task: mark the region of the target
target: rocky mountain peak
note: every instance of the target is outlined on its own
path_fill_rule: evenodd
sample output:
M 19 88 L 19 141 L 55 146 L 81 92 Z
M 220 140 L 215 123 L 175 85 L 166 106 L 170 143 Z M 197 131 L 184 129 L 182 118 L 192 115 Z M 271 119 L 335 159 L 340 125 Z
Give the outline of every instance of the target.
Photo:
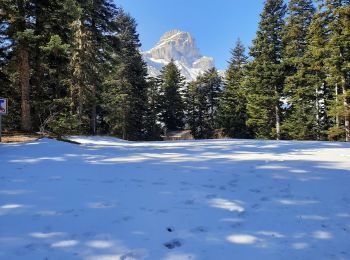
M 197 48 L 195 40 L 190 33 L 177 30 L 172 30 L 167 32 L 162 36 L 157 44 L 150 50 L 143 53 L 145 59 L 148 65 L 149 72 L 150 76 L 155 76 L 159 75 L 161 68 L 173 59 L 185 78 L 189 81 L 196 79 L 197 76 L 214 66 L 213 58 L 202 56 Z

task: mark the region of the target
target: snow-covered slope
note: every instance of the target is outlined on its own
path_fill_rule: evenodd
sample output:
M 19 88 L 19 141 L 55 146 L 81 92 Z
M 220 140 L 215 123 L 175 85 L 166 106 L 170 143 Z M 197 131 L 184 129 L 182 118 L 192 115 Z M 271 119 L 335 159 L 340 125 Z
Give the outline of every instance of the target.
M 8 260 L 67 259 L 107 260 L 112 259 L 217 260 L 246 260 L 267 259 L 271 260 L 322 259 L 350 259 L 350 144 L 321 142 L 289 142 L 242 140 L 181 141 L 177 142 L 129 142 L 107 137 L 73 137 L 83 145 L 70 144 L 47 139 L 19 144 L 0 144 L 0 259 Z
M 173 59 L 187 81 L 195 80 L 197 76 L 214 66 L 214 62 L 213 58 L 204 56 L 201 55 L 197 47 L 194 39 L 190 33 L 177 30 L 171 30 L 173 31 L 166 32 L 160 39 L 156 46 L 150 50 L 143 53 L 143 56 L 148 65 L 148 69 L 149 75 L 155 77 L 159 75 L 162 67 L 167 64 Z

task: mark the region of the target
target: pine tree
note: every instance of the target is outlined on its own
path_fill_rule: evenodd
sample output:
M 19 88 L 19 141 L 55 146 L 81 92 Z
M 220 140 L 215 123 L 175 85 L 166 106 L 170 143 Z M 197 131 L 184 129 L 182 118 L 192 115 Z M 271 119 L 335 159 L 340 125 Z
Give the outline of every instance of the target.
M 222 80 L 215 68 L 212 68 L 199 77 L 189 85 L 186 95 L 186 108 L 187 123 L 194 137 L 199 139 L 208 138 L 214 138 L 215 129 L 218 127 L 218 116 L 219 102 L 222 90 Z
M 161 121 L 164 125 L 166 131 L 172 131 L 179 130 L 183 129 L 184 125 L 184 105 L 181 91 L 183 90 L 184 86 L 184 79 L 181 75 L 179 70 L 175 64 L 173 60 L 170 63 L 163 67 L 160 77 L 161 83 Z
M 26 1 L 22 0 L 14 1 L 15 0 L 8 1 L 0 0 L 1 12 L 1 22 L 3 26 L 1 27 L 2 35 L 4 35 L 7 42 L 1 43 L 1 47 L 5 49 L 5 54 L 11 56 L 11 62 L 14 66 L 12 71 L 12 75 L 16 74 L 15 78 L 9 79 L 12 81 L 11 88 L 17 88 L 17 84 L 20 91 L 20 109 L 21 113 L 20 120 L 20 128 L 25 131 L 30 131 L 32 128 L 32 119 L 30 98 L 31 94 L 30 79 L 31 75 L 30 60 L 30 51 L 35 37 L 33 27 L 35 22 L 29 17 L 33 17 L 34 11 L 33 7 L 34 5 L 33 1 Z
M 190 130 L 193 136 L 196 138 L 199 136 L 199 132 L 201 132 L 201 129 L 199 127 L 200 123 L 197 121 L 201 120 L 203 111 L 198 108 L 200 104 L 198 92 L 198 83 L 200 79 L 200 77 L 199 77 L 194 81 L 190 82 L 187 87 L 184 95 L 185 117 L 186 124 L 186 128 Z
M 159 115 L 161 107 L 160 106 L 160 88 L 161 84 L 158 78 L 149 77 L 147 81 L 148 85 L 147 92 L 147 102 L 145 120 L 145 139 L 148 140 L 160 140 L 162 130 L 160 125 L 159 122 Z
M 307 35 L 307 49 L 304 56 L 304 65 L 299 73 L 303 73 L 306 81 L 298 90 L 302 105 L 299 105 L 301 121 L 295 120 L 297 124 L 305 123 L 304 133 L 301 131 L 301 138 L 323 140 L 326 136 L 326 132 L 329 127 L 329 120 L 327 116 L 329 94 L 329 88 L 326 81 L 327 77 L 325 66 L 325 61 L 329 55 L 325 48 L 328 39 L 327 32 L 327 17 L 323 10 L 323 6 L 321 3 L 311 22 Z
M 250 55 L 254 58 L 249 67 L 247 84 L 248 90 L 248 103 L 247 105 L 249 117 L 247 124 L 255 128 L 255 135 L 260 138 L 272 138 L 281 139 L 281 101 L 284 77 L 284 72 L 282 60 L 282 54 L 283 48 L 282 39 L 282 35 L 284 24 L 284 19 L 286 7 L 282 0 L 267 0 L 262 13 L 256 38 L 250 51 Z
M 250 129 L 245 125 L 248 118 L 247 109 L 246 91 L 243 83 L 245 79 L 245 68 L 249 59 L 245 54 L 245 49 L 241 41 L 238 40 L 235 47 L 231 52 L 231 58 L 229 62 L 229 66 L 226 72 L 225 85 L 224 91 L 220 103 L 220 123 L 223 128 L 225 134 L 230 137 L 241 138 L 245 138 L 250 137 Z
M 102 87 L 102 82 L 104 79 L 104 63 L 106 59 L 105 54 L 107 54 L 108 44 L 109 43 L 107 35 L 115 34 L 117 29 L 115 21 L 116 9 L 113 3 L 109 0 L 90 0 L 88 1 L 78 0 L 80 11 L 78 19 L 74 22 L 73 29 L 75 33 L 74 49 L 71 61 L 71 66 L 73 74 L 71 94 L 73 106 L 80 126 L 80 131 L 85 132 L 96 133 L 97 101 L 99 97 L 97 95 Z
M 11 107 L 11 112 L 5 117 L 3 117 L 3 122 L 6 129 L 17 130 L 19 129 L 21 118 L 21 92 L 19 88 L 16 74 L 17 68 L 14 52 L 15 46 L 14 38 L 16 31 L 15 24 L 10 24 L 12 17 L 15 16 L 16 6 L 15 2 L 10 3 L 4 0 L 0 0 L 0 37 L 1 41 L 0 48 L 0 96 L 9 98 L 9 103 Z
M 36 131 L 49 121 L 49 117 L 52 119 L 54 99 L 59 99 L 58 94 L 66 95 L 67 83 L 70 77 L 68 69 L 69 58 L 68 49 L 70 38 L 70 23 L 72 20 L 75 4 L 75 0 L 49 1 L 38 0 L 34 1 L 22 1 L 4 0 L 0 2 L 1 10 L 1 34 L 5 44 L 1 44 L 1 52 L 4 56 L 3 63 L 7 65 L 1 69 L 6 75 L 7 90 L 6 96 L 10 97 L 11 109 L 10 116 L 6 118 L 12 120 L 11 126 L 16 130 L 20 124 L 21 129 L 27 131 Z M 17 116 L 19 110 L 21 114 L 21 124 L 14 120 Z
M 207 101 L 208 105 L 207 106 L 209 117 L 209 134 L 207 135 L 210 135 L 210 133 L 214 134 L 214 130 L 218 127 L 218 120 L 219 102 L 221 98 L 222 92 L 222 78 L 220 77 L 216 68 L 210 68 L 203 76 L 203 81 L 205 90 L 207 97 Z
M 121 9 L 118 13 L 116 18 L 116 22 L 119 28 L 117 38 L 119 44 L 114 49 L 113 53 L 114 59 L 112 71 L 105 81 L 104 100 L 104 108 L 107 114 L 104 118 L 110 127 L 112 133 L 120 136 L 124 139 L 131 140 L 139 140 L 143 138 L 145 133 L 145 122 L 147 102 L 147 81 L 146 83 L 147 70 L 146 65 L 142 58 L 140 51 L 139 52 L 140 44 L 139 37 L 136 30 L 136 23 L 135 19 Z
M 34 31 L 36 38 L 32 52 L 32 76 L 30 80 L 31 84 L 32 92 L 33 129 L 38 129 L 42 132 L 47 131 L 54 132 L 58 135 L 67 132 L 67 129 L 74 130 L 75 124 L 69 126 L 74 118 L 70 111 L 69 86 L 71 76 L 69 68 L 72 46 L 73 34 L 71 24 L 78 17 L 78 7 L 76 2 L 72 0 L 54 0 L 50 1 L 38 0 L 35 3 L 35 22 Z M 67 124 L 63 126 L 66 120 Z
M 313 87 L 308 84 L 305 75 L 305 71 L 307 67 L 305 57 L 308 45 L 307 38 L 309 27 L 315 11 L 312 0 L 291 0 L 288 5 L 287 13 L 288 15 L 283 35 L 284 48 L 283 55 L 283 60 L 285 67 L 285 71 L 286 77 L 284 87 L 285 96 L 287 104 L 287 111 L 285 120 L 282 127 L 287 138 L 296 139 L 315 139 L 317 136 L 314 127 L 316 119 L 315 102 L 315 91 Z
M 331 136 L 335 131 L 345 137 L 346 141 L 350 142 L 350 64 L 350 0 L 327 0 L 326 3 L 327 12 L 329 16 L 329 41 L 327 41 L 326 49 L 329 54 L 329 58 L 326 60 L 327 70 L 329 77 L 329 83 L 332 84 L 335 90 L 335 97 L 329 114 L 336 117 L 336 124 L 330 131 Z

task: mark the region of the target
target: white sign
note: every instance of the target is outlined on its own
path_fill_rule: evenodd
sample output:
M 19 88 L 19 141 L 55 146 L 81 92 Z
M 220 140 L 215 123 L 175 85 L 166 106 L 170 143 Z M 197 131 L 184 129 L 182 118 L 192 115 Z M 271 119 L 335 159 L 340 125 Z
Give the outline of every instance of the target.
M 5 98 L 0 98 L 0 115 L 7 115 L 8 113 L 8 100 Z

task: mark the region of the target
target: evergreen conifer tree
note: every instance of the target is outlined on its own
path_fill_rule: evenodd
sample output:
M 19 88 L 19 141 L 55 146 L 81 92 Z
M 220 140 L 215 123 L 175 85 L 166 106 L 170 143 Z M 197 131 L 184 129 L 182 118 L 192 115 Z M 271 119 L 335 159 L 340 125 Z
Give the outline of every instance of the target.
M 299 90 L 300 101 L 298 102 L 302 105 L 296 106 L 300 108 L 299 116 L 305 119 L 301 121 L 296 120 L 298 124 L 305 123 L 304 132 L 299 132 L 303 138 L 310 139 L 322 140 L 326 138 L 326 132 L 329 127 L 329 120 L 327 116 L 328 105 L 328 101 L 330 98 L 329 87 L 326 81 L 327 77 L 325 62 L 329 54 L 326 50 L 326 44 L 328 40 L 327 25 L 327 16 L 324 11 L 322 3 L 320 4 L 317 11 L 314 15 L 309 27 L 307 38 L 308 45 L 303 60 L 304 66 L 299 73 L 303 73 L 306 81 Z
M 184 105 L 182 93 L 184 86 L 184 78 L 182 77 L 180 72 L 173 60 L 170 63 L 163 67 L 160 77 L 161 83 L 161 121 L 164 125 L 166 131 L 172 131 L 179 130 L 183 129 L 184 125 Z
M 315 100 L 315 89 L 307 83 L 305 72 L 307 68 L 305 57 L 308 45 L 307 38 L 309 27 L 315 11 L 312 0 L 290 0 L 288 6 L 287 13 L 288 15 L 285 28 L 283 35 L 284 48 L 283 55 L 283 60 L 285 67 L 285 74 L 284 91 L 287 104 L 287 110 L 284 122 L 282 127 L 287 138 L 296 139 L 313 139 L 317 138 L 314 127 L 316 119 Z
M 346 141 L 350 142 L 350 0 L 326 0 L 326 6 L 329 17 L 329 41 L 327 41 L 326 49 L 329 54 L 329 57 L 326 61 L 326 66 L 329 77 L 329 82 L 334 90 L 335 95 L 330 112 L 330 116 L 335 116 L 336 120 L 336 125 L 330 130 L 329 135 L 340 134 L 340 136 L 344 136 Z
M 222 80 L 215 68 L 212 68 L 199 77 L 189 85 L 186 95 L 186 107 L 187 123 L 194 137 L 199 139 L 208 138 L 214 138 L 215 129 L 218 127 L 218 116 L 219 102 L 222 90 Z
M 161 127 L 159 121 L 159 115 L 161 107 L 160 106 L 160 84 L 161 86 L 159 79 L 157 78 L 149 77 L 147 83 L 148 83 L 147 94 L 147 101 L 145 121 L 145 139 L 148 140 L 160 140 L 161 132 Z
M 272 138 L 281 139 L 281 102 L 284 78 L 284 71 L 282 57 L 283 46 L 282 41 L 282 34 L 284 26 L 284 19 L 286 8 L 283 0 L 266 0 L 256 37 L 249 53 L 254 58 L 249 67 L 247 84 L 248 90 L 248 102 L 247 106 L 249 117 L 247 125 L 254 127 L 256 137 L 261 138 Z
M 243 83 L 245 79 L 245 68 L 249 59 L 245 54 L 245 49 L 241 41 L 238 40 L 235 47 L 231 52 L 231 57 L 225 79 L 224 90 L 220 103 L 220 123 L 223 128 L 225 134 L 230 137 L 241 138 L 246 138 L 250 136 L 249 128 L 245 125 L 248 118 L 247 109 L 246 91 Z
M 94 134 L 96 133 L 97 102 L 103 80 L 105 76 L 104 65 L 106 58 L 109 40 L 106 36 L 115 34 L 117 29 L 115 19 L 116 9 L 111 0 L 78 0 L 80 13 L 77 20 L 74 22 L 73 29 L 75 33 L 73 56 L 71 60 L 71 66 L 73 74 L 71 95 L 73 105 L 80 127 L 80 131 L 87 132 Z
M 136 29 L 136 23 L 135 19 L 121 9 L 117 14 L 116 21 L 119 28 L 117 38 L 119 43 L 114 50 L 114 63 L 112 71 L 105 81 L 104 100 L 104 109 L 107 113 L 105 119 L 110 127 L 112 133 L 116 134 L 127 140 L 139 140 L 143 138 L 145 133 L 145 122 L 147 102 L 147 84 L 146 80 L 147 72 L 146 64 L 143 60 L 139 49 L 141 45 L 139 39 Z

